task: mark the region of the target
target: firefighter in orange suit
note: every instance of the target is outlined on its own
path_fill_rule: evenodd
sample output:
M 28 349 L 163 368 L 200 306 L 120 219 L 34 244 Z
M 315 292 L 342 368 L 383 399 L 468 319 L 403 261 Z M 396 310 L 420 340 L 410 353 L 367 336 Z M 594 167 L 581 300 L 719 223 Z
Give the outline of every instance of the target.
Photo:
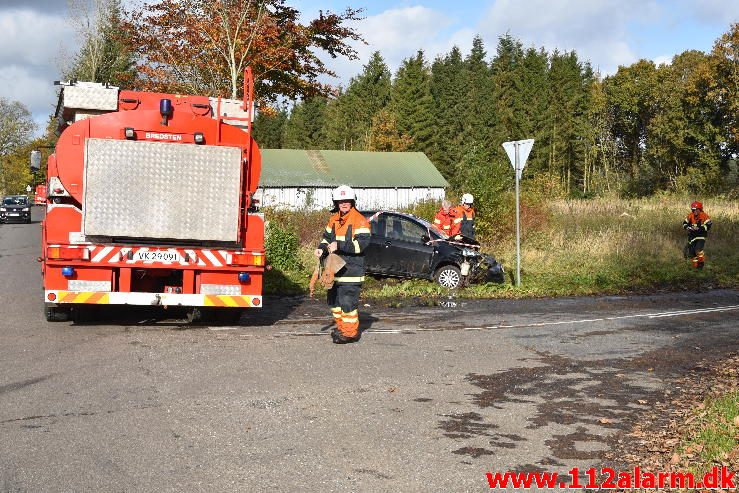
M 332 198 L 334 205 L 333 214 L 330 218 L 323 234 L 323 238 L 315 252 L 316 257 L 320 258 L 330 253 L 338 254 L 347 264 L 334 275 L 334 284 L 327 292 L 327 300 L 337 326 L 332 332 L 333 342 L 339 344 L 355 342 L 360 339 L 358 312 L 359 296 L 365 272 L 364 261 L 364 253 L 370 242 L 370 225 L 366 218 L 356 209 L 356 195 L 354 190 L 345 184 L 332 191 Z
M 475 233 L 474 225 L 476 212 L 473 206 L 474 199 L 472 195 L 468 193 L 462 194 L 462 199 L 460 205 L 454 208 L 454 212 L 456 216 L 452 230 L 452 235 L 456 237 L 459 235 L 474 239 Z
M 704 249 L 707 236 L 712 224 L 710 217 L 703 211 L 702 202 L 695 201 L 690 204 L 691 212 L 683 222 L 683 228 L 688 230 L 689 250 L 693 268 L 702 269 L 704 265 L 705 259 Z
M 448 200 L 443 200 L 442 203 L 441 208 L 436 214 L 433 223 L 435 228 L 449 236 L 453 235 L 454 231 L 456 215 L 454 211 L 451 207 L 451 202 Z

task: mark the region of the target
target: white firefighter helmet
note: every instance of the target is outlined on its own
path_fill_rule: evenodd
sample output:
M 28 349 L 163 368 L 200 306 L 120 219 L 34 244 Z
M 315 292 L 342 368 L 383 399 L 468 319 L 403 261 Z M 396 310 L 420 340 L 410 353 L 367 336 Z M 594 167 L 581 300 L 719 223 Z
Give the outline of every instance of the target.
M 472 194 L 468 193 L 466 193 L 462 195 L 462 198 L 461 203 L 464 204 L 468 204 L 472 205 L 474 201 Z
M 332 190 L 332 200 L 334 201 L 351 200 L 356 201 L 356 195 L 354 190 L 350 186 L 346 185 L 342 185 Z

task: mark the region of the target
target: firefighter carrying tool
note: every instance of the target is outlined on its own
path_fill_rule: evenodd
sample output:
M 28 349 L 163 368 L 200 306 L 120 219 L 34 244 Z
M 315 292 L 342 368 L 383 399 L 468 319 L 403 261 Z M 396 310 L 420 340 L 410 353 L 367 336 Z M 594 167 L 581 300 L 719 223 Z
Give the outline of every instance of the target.
M 448 200 L 443 200 L 442 203 L 441 208 L 436 214 L 433 223 L 434 227 L 439 231 L 449 236 L 453 236 L 456 234 L 455 225 L 455 220 L 457 216 L 455 212 L 451 207 L 451 202 Z
M 710 217 L 703 211 L 702 202 L 695 201 L 690 204 L 691 212 L 683 222 L 683 228 L 688 231 L 689 251 L 693 267 L 698 269 L 702 269 L 704 265 L 705 259 L 704 249 L 707 236 L 712 224 Z
M 345 184 L 332 191 L 333 209 L 334 213 L 330 218 L 323 234 L 323 238 L 315 252 L 316 257 L 320 258 L 332 253 L 337 255 L 347 264 L 335 273 L 333 286 L 327 291 L 327 301 L 337 326 L 332 332 L 333 343 L 340 344 L 355 342 L 360 339 L 358 311 L 359 297 L 365 271 L 364 260 L 364 252 L 370 242 L 370 225 L 366 218 L 356 210 L 356 195 L 353 189 Z
M 462 195 L 462 199 L 460 205 L 454 208 L 453 211 L 456 216 L 452 233 L 454 236 L 461 235 L 474 240 L 475 233 L 474 226 L 476 211 L 473 207 L 474 198 L 471 194 L 466 193 Z

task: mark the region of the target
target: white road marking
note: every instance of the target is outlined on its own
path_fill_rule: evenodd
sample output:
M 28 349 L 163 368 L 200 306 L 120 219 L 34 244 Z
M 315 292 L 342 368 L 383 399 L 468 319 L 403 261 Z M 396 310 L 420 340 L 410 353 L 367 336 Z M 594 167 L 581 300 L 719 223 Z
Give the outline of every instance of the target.
M 739 310 L 739 305 L 730 305 L 721 307 L 692 309 L 629 315 L 585 319 L 530 323 L 518 324 L 503 324 L 491 326 L 479 327 L 462 327 L 456 330 L 477 331 L 499 329 L 513 329 L 588 323 L 639 318 L 647 318 L 651 319 L 655 318 L 672 317 L 731 311 Z M 446 330 L 454 330 L 454 328 L 442 329 L 444 328 L 428 328 L 418 327 L 407 329 L 367 329 L 365 333 L 382 334 L 404 334 L 416 332 L 430 332 Z M 328 331 L 307 331 L 303 332 L 295 331 L 286 331 L 276 333 L 273 335 L 286 336 L 294 336 L 317 335 L 328 334 Z
M 590 323 L 594 322 L 618 320 L 636 318 L 656 318 L 682 316 L 686 315 L 707 313 L 739 310 L 739 305 L 732 305 L 723 307 L 697 309 L 641 314 L 607 317 L 591 319 L 570 320 L 551 322 L 532 323 L 526 324 L 488 326 L 483 328 L 488 329 L 540 327 L 545 326 L 569 324 Z M 480 328 L 466 328 L 463 330 L 480 330 Z

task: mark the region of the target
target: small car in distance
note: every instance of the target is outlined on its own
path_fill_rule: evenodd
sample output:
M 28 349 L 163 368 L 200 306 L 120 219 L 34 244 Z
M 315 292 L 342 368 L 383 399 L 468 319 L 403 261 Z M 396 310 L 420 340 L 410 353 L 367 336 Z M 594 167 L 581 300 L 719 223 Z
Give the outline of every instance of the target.
M 28 197 L 24 195 L 16 195 L 14 196 L 7 196 L 2 199 L 2 203 L 0 205 L 0 223 L 6 223 L 13 221 L 31 223 L 31 205 L 28 200 Z
M 369 220 L 371 227 L 371 244 L 365 251 L 365 269 L 368 274 L 381 277 L 416 278 L 434 281 L 447 289 L 454 289 L 471 282 L 505 282 L 503 266 L 492 256 L 480 252 L 479 243 L 465 237 L 458 241 L 437 230 L 428 222 L 411 214 L 388 211 L 363 211 L 362 214 Z

